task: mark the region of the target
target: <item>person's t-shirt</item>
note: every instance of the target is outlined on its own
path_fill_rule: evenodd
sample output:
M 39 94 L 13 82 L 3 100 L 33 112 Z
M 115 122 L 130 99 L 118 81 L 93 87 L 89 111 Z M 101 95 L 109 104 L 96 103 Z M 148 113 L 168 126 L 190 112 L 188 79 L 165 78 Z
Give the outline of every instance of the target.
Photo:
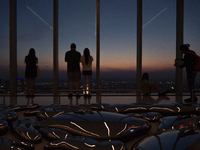
M 155 83 L 150 83 L 147 79 L 143 79 L 145 80 L 142 80 L 142 91 L 144 95 L 150 95 L 151 93 L 151 87 L 155 85 Z
M 85 57 L 83 54 L 83 57 L 82 55 L 80 60 L 82 63 L 83 67 L 83 71 L 88 71 L 92 70 L 92 65 L 93 57 L 91 56 L 90 55 L 88 64 L 85 64 Z
M 67 70 L 70 71 L 80 71 L 80 59 L 81 55 L 78 51 L 74 50 L 69 50 L 71 51 L 66 52 L 65 57 L 65 62 L 67 62 Z

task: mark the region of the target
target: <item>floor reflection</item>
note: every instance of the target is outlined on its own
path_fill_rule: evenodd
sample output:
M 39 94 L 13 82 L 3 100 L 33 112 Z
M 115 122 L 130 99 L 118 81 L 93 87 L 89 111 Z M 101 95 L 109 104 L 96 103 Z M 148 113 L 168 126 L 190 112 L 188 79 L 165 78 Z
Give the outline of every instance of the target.
M 34 103 L 34 98 L 36 97 L 26 97 L 27 99 L 27 105 L 35 104 Z
M 55 104 L 64 105 L 71 105 L 69 106 L 76 105 L 88 104 L 97 103 L 118 104 L 123 104 L 136 103 L 140 102 L 154 104 L 167 104 L 179 102 L 184 102 L 184 99 L 188 98 L 188 95 L 182 96 L 156 96 L 157 95 L 149 96 L 139 96 L 141 97 L 133 96 L 121 96 L 123 95 L 117 96 L 119 95 L 113 96 L 99 96 L 93 95 L 90 97 L 85 97 L 83 96 L 79 97 L 75 97 L 75 96 L 70 98 L 67 96 L 49 96 L 42 96 L 28 97 L 20 95 L 21 96 L 5 96 L 5 98 L 0 96 L 0 104 L 13 105 L 28 105 L 36 103 L 36 104 L 43 105 Z M 196 96 L 199 97 L 200 97 L 200 96 Z
M 152 104 L 156 104 L 162 101 L 166 101 L 165 100 L 169 101 L 170 99 L 170 97 L 164 96 L 159 96 L 156 98 L 151 97 L 153 96 L 143 96 L 142 101 L 143 102 Z

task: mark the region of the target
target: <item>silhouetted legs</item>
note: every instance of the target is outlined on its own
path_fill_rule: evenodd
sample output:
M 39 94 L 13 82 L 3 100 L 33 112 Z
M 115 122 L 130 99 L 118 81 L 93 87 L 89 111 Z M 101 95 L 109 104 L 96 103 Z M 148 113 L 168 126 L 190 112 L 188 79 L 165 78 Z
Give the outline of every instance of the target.
M 72 94 L 73 86 L 73 82 L 72 80 L 69 84 L 70 90 L 70 94 Z
M 79 82 L 78 81 L 76 82 L 75 83 L 76 90 L 80 89 L 79 88 Z M 80 94 L 78 92 L 78 91 L 76 91 L 76 95 Z
M 192 97 L 193 95 L 193 100 L 194 102 L 198 101 L 197 97 L 195 95 L 195 90 L 193 94 L 192 91 L 192 90 L 196 88 L 195 87 L 194 84 L 197 72 L 187 72 L 187 79 L 188 87 L 190 91 L 190 98 L 183 100 L 186 102 L 192 102 Z
M 159 93 L 161 93 L 166 92 L 160 88 L 156 85 L 155 85 L 151 87 L 151 93 L 155 90 Z
M 187 77 L 188 89 L 189 87 L 191 97 L 193 96 L 191 95 L 195 93 L 192 93 L 192 89 L 196 88 L 195 87 L 194 84 L 197 72 L 189 72 L 191 73 L 187 73 Z
M 86 84 L 87 86 L 87 76 L 88 76 L 88 87 L 89 89 L 88 90 L 92 89 L 91 88 L 91 75 L 84 75 L 83 74 L 84 84 L 85 95 L 87 90 Z
M 72 92 L 73 90 L 73 81 L 71 81 L 69 85 L 70 89 L 70 94 L 74 93 Z M 76 82 L 75 83 L 76 90 L 80 89 L 79 88 L 79 82 L 78 81 Z M 77 90 L 76 93 L 78 95 L 79 94 Z
M 29 95 L 31 95 L 29 94 L 34 95 L 34 89 L 35 85 L 34 87 L 35 79 L 36 78 L 27 78 L 26 81 L 27 79 L 26 84 L 27 90 L 27 94 Z

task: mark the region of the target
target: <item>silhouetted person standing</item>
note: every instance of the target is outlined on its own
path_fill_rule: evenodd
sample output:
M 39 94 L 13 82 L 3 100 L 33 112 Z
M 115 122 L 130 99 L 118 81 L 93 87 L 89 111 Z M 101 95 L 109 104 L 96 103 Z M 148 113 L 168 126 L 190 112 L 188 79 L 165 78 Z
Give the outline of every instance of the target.
M 81 77 L 80 70 L 80 59 L 81 55 L 80 53 L 76 51 L 76 46 L 73 42 L 70 47 L 72 49 L 68 51 L 67 51 L 65 55 L 65 62 L 67 62 L 68 79 L 69 83 L 70 91 L 68 96 L 71 97 L 73 96 L 72 92 L 73 86 L 74 81 L 75 83 L 76 89 L 78 90 L 79 88 L 79 82 Z M 79 97 L 78 91 L 77 90 L 76 92 L 76 96 Z
M 27 92 L 27 96 L 34 96 L 34 87 L 35 79 L 37 76 L 37 68 L 36 64 L 38 63 L 38 59 L 35 55 L 35 49 L 31 48 L 29 51 L 29 53 L 25 58 L 26 67 L 25 72 L 26 84 Z
M 87 86 L 86 88 L 87 80 L 87 76 L 88 78 L 88 86 L 90 91 L 91 87 L 91 82 L 92 68 L 92 64 L 93 58 L 94 57 L 90 56 L 90 52 L 88 48 L 85 48 L 84 51 L 84 55 L 81 56 L 81 60 L 80 61 L 82 62 L 83 68 L 82 73 L 84 81 L 84 89 L 85 93 L 84 96 L 90 96 L 89 97 L 91 96 L 90 92 L 88 95 L 86 94 L 87 88 L 86 90 Z
M 187 78 L 188 88 L 189 88 L 191 97 L 187 99 L 185 99 L 185 102 L 192 102 L 192 89 L 196 88 L 194 86 L 194 84 L 197 72 L 194 68 L 195 67 L 197 63 L 196 62 L 196 57 L 195 55 L 196 53 L 188 48 L 191 46 L 188 44 L 184 44 L 180 46 L 180 49 L 183 54 L 184 54 L 184 58 L 183 59 L 181 58 L 176 59 L 175 61 L 182 60 L 183 62 L 183 64 L 182 65 L 178 65 L 178 63 L 175 63 L 174 66 L 182 68 L 186 67 Z M 194 102 L 196 102 L 198 100 L 196 96 L 194 96 Z

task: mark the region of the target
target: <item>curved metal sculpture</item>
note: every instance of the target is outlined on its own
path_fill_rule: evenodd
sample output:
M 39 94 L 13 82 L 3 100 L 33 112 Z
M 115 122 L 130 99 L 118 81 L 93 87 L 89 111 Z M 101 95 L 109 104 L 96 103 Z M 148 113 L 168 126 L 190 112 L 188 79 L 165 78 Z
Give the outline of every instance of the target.
M 200 131 L 198 130 L 170 130 L 172 131 L 164 132 L 160 133 L 152 136 L 150 136 L 144 139 L 135 146 L 132 147 L 132 150 L 184 150 L 186 149 L 191 150 L 195 150 L 200 149 L 200 143 L 199 145 L 200 139 Z
M 0 119 L 0 135 L 2 135 L 6 134 L 9 128 L 7 121 L 3 120 Z
M 42 132 L 43 137 L 44 137 L 49 141 L 53 141 L 65 139 L 71 137 L 73 137 L 70 133 L 63 130 L 52 128 L 42 128 L 38 129 L 41 134 Z
M 53 107 L 42 109 L 36 114 L 37 119 L 40 120 L 44 120 L 49 118 L 53 118 L 57 116 L 61 115 L 68 112 L 73 112 L 83 110 L 85 110 L 85 108 L 80 106 L 55 106 L 57 107 Z
M 162 116 L 162 114 L 155 112 L 148 112 L 144 113 L 131 113 L 125 114 L 133 117 L 141 118 L 147 120 L 151 122 L 155 122 L 159 121 Z
M 196 129 L 197 127 L 197 121 L 200 117 L 198 116 L 190 115 L 186 115 L 182 116 L 181 115 L 177 116 L 172 116 L 161 118 L 159 122 L 160 122 L 160 124 L 158 128 L 159 131 L 163 131 L 175 129 L 185 130 L 188 129 Z
M 62 140 L 56 141 L 51 142 L 46 144 L 44 147 L 45 150 L 55 150 L 66 149 L 70 150 L 85 149 L 105 150 L 126 150 L 126 148 L 125 144 L 119 141 L 110 141 L 112 140 L 106 141 L 95 141 L 97 140 L 81 137 L 77 137 L 75 138 L 70 138 Z
M 13 132 L 14 132 L 22 139 L 29 142 L 36 143 L 40 143 L 42 139 L 42 135 L 34 128 L 37 124 L 38 123 L 34 120 L 26 119 L 22 119 L 24 120 L 17 120 L 13 122 L 11 128 Z
M 18 141 L 2 138 L 0 140 L 0 149 L 3 150 L 14 150 L 12 149 L 20 150 L 25 149 L 30 150 L 34 150 L 34 145 L 32 143 L 24 141 Z
M 192 114 L 196 113 L 196 107 L 198 106 L 189 104 L 177 103 L 173 103 L 171 104 L 156 104 L 152 105 L 149 109 L 149 111 L 158 112 L 162 114 L 163 116 L 182 115 L 187 115 L 188 113 Z
M 2 108 L 4 107 L 0 108 L 0 118 L 3 118 L 1 119 L 8 121 L 6 122 L 10 123 L 14 121 L 17 120 L 18 116 L 16 112 L 12 109 L 11 109 L 8 107 Z
M 141 119 L 125 115 L 114 113 L 108 112 L 104 112 L 93 111 L 89 112 L 73 112 L 64 114 L 50 119 L 44 120 L 38 123 L 38 127 L 44 127 L 55 128 L 65 130 L 70 132 L 71 133 L 80 135 L 92 138 L 103 139 L 118 139 L 136 135 L 137 133 L 139 134 L 146 133 L 151 129 L 151 125 L 148 121 Z
M 32 149 L 30 148 L 21 148 L 21 144 L 30 142 L 36 144 L 40 143 L 43 137 L 48 141 L 52 141 L 45 145 L 45 149 L 58 149 L 67 148 L 65 146 L 70 144 L 76 147 L 81 147 L 88 149 L 95 147 L 95 149 L 104 149 L 117 148 L 125 149 L 122 142 L 125 142 L 130 139 L 133 145 L 146 135 L 154 133 L 155 135 L 146 138 L 138 143 L 133 149 L 143 150 L 144 149 L 156 149 L 174 148 L 183 149 L 187 148 L 191 149 L 200 148 L 197 146 L 199 141 L 197 138 L 200 134 L 198 128 L 200 125 L 200 105 L 194 104 L 172 103 L 174 104 L 154 104 L 154 105 L 146 103 L 134 103 L 132 104 L 117 104 L 113 105 L 103 104 L 94 104 L 77 106 L 59 105 L 45 105 L 41 106 L 35 105 L 28 106 L 18 105 L 9 106 L 5 105 L 0 105 L 0 134 L 3 138 L 5 133 L 11 134 L 7 132 L 9 127 L 17 136 L 21 141 L 17 147 L 19 149 Z M 25 112 L 24 115 L 41 120 L 38 124 L 36 120 L 25 119 L 17 120 L 18 115 L 15 111 L 23 111 Z M 8 143 L 8 147 L 11 146 L 15 147 L 17 145 L 10 144 L 5 139 L 1 139 L 3 144 Z M 115 140 L 120 140 L 121 142 L 120 146 L 118 147 Z M 68 149 L 74 149 L 71 147 L 67 147 Z M 28 111 L 24 111 L 25 109 L 29 109 Z M 185 144 L 190 142 L 190 145 Z M 151 125 L 153 126 L 151 131 Z M 193 139 L 194 143 L 191 142 Z
M 123 113 L 131 113 L 138 112 L 136 113 L 141 112 L 139 113 L 147 112 L 149 111 L 149 107 L 152 106 L 148 103 L 133 103 L 131 104 L 119 104 L 111 105 L 106 108 L 106 111 L 112 112 Z

